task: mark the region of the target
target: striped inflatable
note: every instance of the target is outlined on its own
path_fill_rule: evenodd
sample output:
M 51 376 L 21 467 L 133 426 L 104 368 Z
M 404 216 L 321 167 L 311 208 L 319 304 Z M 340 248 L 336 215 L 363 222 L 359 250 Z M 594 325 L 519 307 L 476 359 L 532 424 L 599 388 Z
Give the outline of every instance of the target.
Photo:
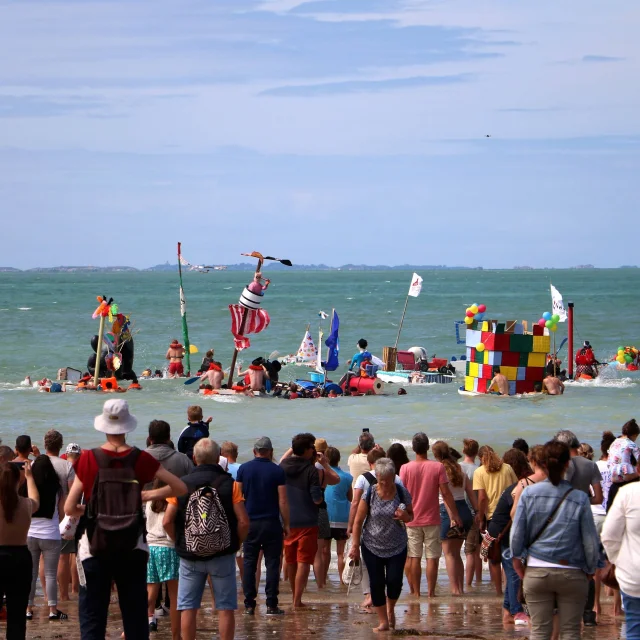
M 264 296 L 253 293 L 246 287 L 245 287 L 241 295 L 238 303 L 246 308 L 255 310 L 260 308 L 261 302 Z

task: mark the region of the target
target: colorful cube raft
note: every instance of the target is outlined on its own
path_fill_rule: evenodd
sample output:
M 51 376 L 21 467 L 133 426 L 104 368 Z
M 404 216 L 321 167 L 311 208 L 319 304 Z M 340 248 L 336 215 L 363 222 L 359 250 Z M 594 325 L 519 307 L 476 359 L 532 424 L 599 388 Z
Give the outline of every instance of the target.
M 533 333 L 528 333 L 524 325 L 514 321 L 503 323 L 489 320 L 473 323 L 467 327 L 466 338 L 467 360 L 464 390 L 469 392 L 486 393 L 494 376 L 494 367 L 500 367 L 500 371 L 509 381 L 510 395 L 534 392 L 534 382 L 542 382 L 545 376 L 546 360 L 551 347 L 549 335 L 544 335 L 545 331 L 541 326 L 533 325 Z M 479 350 L 475 347 L 480 344 L 484 344 L 484 350 Z

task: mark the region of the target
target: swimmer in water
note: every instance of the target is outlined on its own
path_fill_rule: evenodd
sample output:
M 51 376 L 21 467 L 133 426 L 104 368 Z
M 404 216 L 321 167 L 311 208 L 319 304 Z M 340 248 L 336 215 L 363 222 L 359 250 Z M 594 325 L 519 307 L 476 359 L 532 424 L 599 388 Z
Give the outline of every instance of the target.
M 494 377 L 489 385 L 488 393 L 495 393 L 493 394 L 508 396 L 509 394 L 509 384 L 508 380 L 505 375 L 500 372 L 500 367 L 495 365 L 493 369 Z
M 564 383 L 558 378 L 553 376 L 547 376 L 543 382 L 543 390 L 546 394 L 551 395 L 561 395 L 564 393 L 565 387 Z

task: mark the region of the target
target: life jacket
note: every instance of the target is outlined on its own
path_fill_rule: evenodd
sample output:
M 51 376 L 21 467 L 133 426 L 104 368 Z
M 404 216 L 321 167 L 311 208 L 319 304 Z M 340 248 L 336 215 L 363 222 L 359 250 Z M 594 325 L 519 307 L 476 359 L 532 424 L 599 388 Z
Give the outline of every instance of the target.
M 587 365 L 587 366 L 595 364 L 595 358 L 592 349 L 587 349 L 583 347 L 576 354 L 575 362 L 579 365 Z
M 222 370 L 220 366 L 216 365 L 215 363 L 211 363 L 209 366 L 208 370 L 211 371 L 220 371 Z
M 123 392 L 126 390 L 119 386 L 116 377 L 110 378 L 100 378 L 100 385 L 102 392 Z

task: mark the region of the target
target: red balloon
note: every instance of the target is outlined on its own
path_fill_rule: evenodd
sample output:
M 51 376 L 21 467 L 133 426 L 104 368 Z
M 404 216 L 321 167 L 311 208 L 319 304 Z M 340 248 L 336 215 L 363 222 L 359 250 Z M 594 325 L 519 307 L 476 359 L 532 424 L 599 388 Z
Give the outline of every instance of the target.
M 486 312 L 486 305 L 482 304 L 481 303 L 478 307 L 478 311 L 479 313 L 483 313 Z
M 475 314 L 471 311 L 467 311 L 466 314 L 467 317 L 469 317 L 473 318 Z

